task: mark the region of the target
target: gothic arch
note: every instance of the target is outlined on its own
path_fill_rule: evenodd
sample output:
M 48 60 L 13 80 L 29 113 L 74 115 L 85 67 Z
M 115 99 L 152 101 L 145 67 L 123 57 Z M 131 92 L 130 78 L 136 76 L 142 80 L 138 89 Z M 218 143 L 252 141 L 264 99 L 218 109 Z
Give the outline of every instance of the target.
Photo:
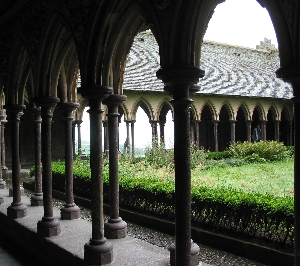
M 219 115 L 217 116 L 220 116 L 220 113 L 223 107 L 226 108 L 227 111 L 229 116 L 229 120 L 234 120 L 235 115 L 234 112 L 234 111 L 230 103 L 226 101 L 225 101 L 220 108 Z
M 202 112 L 206 105 L 208 107 L 211 113 L 212 117 L 213 120 L 217 120 L 217 116 L 218 117 L 216 109 L 214 105 L 208 100 L 207 101 L 206 100 L 200 110 L 199 115 L 200 121 L 201 119 Z
M 149 121 L 154 120 L 155 120 L 154 113 L 151 105 L 147 100 L 142 97 L 138 100 L 137 100 L 135 104 L 133 105 L 131 115 L 132 113 L 132 120 L 136 120 L 136 113 L 138 108 L 140 107 L 144 110 L 147 115 L 149 119 Z
M 261 120 L 266 120 L 266 115 L 265 111 L 263 107 L 260 103 L 257 103 L 253 109 L 252 114 L 252 121 L 253 119 L 253 114 L 255 111 L 255 109 L 258 113 L 258 119 Z
M 236 113 L 238 116 L 238 109 L 239 111 L 240 107 L 243 112 L 245 119 L 246 120 L 250 120 L 252 119 L 251 116 L 250 110 L 248 105 L 244 102 L 242 102 L 237 108 Z M 237 120 L 237 117 L 236 118 Z
M 158 106 L 157 111 L 157 116 L 159 121 L 161 116 L 165 117 L 168 111 L 166 110 L 171 110 L 171 111 L 173 115 L 173 107 L 170 103 L 169 99 L 165 98 L 164 98 Z
M 57 88 L 59 76 L 63 62 L 68 52 L 74 44 L 74 40 L 72 35 L 67 26 L 66 28 L 66 22 L 56 13 L 54 13 L 52 18 L 47 27 L 47 29 L 45 32 L 45 36 L 43 36 L 44 41 L 41 46 L 40 53 L 40 59 L 36 67 L 36 71 L 37 75 L 35 85 L 35 87 L 40 88 L 36 93 L 36 96 L 57 96 Z M 54 41 L 49 41 L 49 39 Z
M 127 107 L 126 102 L 123 102 L 120 106 L 119 104 L 119 109 L 123 109 L 122 110 L 124 114 L 124 120 L 126 120 L 130 121 L 131 119 L 129 115 L 129 111 Z

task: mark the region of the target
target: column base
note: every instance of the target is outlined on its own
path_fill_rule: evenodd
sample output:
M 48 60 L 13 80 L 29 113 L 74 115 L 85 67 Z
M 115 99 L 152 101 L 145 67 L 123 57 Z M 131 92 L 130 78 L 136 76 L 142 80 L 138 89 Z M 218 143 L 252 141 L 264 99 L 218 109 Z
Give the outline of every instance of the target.
M 37 226 L 37 233 L 39 236 L 46 237 L 50 237 L 59 235 L 61 233 L 60 222 L 56 218 L 52 217 L 43 217 L 42 220 L 38 221 Z
M 61 213 L 61 219 L 64 220 L 68 220 L 79 219 L 80 217 L 80 210 L 78 206 L 74 204 L 74 206 L 70 206 L 64 205 L 66 206 L 60 209 Z
M 3 195 L 0 194 L 0 205 L 4 203 Z
M 190 261 L 189 266 L 197 266 L 199 265 L 200 253 L 200 249 L 198 245 L 191 240 L 191 246 L 190 257 Z M 176 248 L 175 243 L 172 243 L 168 248 L 168 249 L 170 252 L 170 264 L 171 266 L 175 266 L 176 265 L 175 261 L 175 254 Z
M 5 189 L 6 187 L 6 183 L 3 179 L 1 180 L 0 181 L 0 189 Z
M 11 203 L 11 204 L 7 209 L 7 216 L 12 219 L 22 218 L 26 216 L 27 216 L 27 206 L 22 203 L 23 202 L 18 202 L 20 203 Z
M 24 188 L 22 187 L 20 187 L 20 194 L 21 196 L 25 196 L 24 192 Z M 9 191 L 9 197 L 12 197 L 13 195 L 13 188 L 10 188 Z
M 102 239 L 104 240 L 96 240 L 90 239 L 90 241 L 84 245 L 84 261 L 86 265 L 103 265 L 111 263 L 113 260 L 113 245 L 106 240 L 106 238 Z
M 35 193 L 35 194 L 31 196 L 31 206 L 43 206 L 43 193 Z
M 118 219 L 109 219 L 107 223 L 104 224 L 104 231 L 105 237 L 107 237 L 109 239 L 118 239 L 125 238 L 127 235 L 127 224 L 125 221 L 124 222 L 120 216 Z

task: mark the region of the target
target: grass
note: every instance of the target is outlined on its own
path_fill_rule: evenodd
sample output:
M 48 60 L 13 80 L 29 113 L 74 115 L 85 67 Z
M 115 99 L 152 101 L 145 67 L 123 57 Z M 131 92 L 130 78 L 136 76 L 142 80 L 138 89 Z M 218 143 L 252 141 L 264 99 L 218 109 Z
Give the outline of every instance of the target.
M 261 194 L 267 193 L 279 196 L 293 196 L 294 190 L 294 183 L 293 179 L 294 173 L 294 167 L 293 160 L 289 160 L 282 162 L 274 162 L 249 164 L 238 167 L 227 166 L 225 167 L 215 167 L 204 170 L 200 168 L 197 168 L 192 171 L 192 184 L 195 184 L 203 186 L 232 188 L 250 192 L 257 192 Z

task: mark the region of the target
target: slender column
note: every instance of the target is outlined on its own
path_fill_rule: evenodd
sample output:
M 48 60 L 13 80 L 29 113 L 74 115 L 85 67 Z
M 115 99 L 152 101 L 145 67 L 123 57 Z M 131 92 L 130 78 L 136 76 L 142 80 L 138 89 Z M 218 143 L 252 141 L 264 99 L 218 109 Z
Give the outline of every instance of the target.
M 65 181 L 66 189 L 65 187 L 66 198 L 66 202 L 64 206 L 60 209 L 61 215 L 61 220 L 69 220 L 78 219 L 80 216 L 80 210 L 78 206 L 74 203 L 73 186 L 73 157 L 72 134 L 72 123 L 73 117 L 72 112 L 79 107 L 79 104 L 74 102 L 64 102 L 57 105 L 63 112 L 63 117 L 65 130 Z M 80 134 L 80 123 L 83 121 L 78 121 L 78 128 L 79 126 L 78 135 L 78 144 L 81 137 Z M 77 151 L 81 152 L 81 148 Z
M 190 122 L 190 141 L 191 141 L 195 142 L 196 141 L 195 136 L 195 121 L 193 120 L 191 121 Z
M 264 120 L 261 120 L 260 123 L 261 123 L 262 137 L 262 141 L 266 141 L 266 122 L 268 121 Z
M 246 137 L 248 142 L 251 142 L 251 126 L 252 120 L 246 120 L 245 123 L 246 121 L 247 131 L 247 136 Z
M 91 204 L 92 226 L 92 237 L 89 242 L 84 245 L 84 260 L 86 264 L 95 265 L 101 265 L 110 263 L 113 259 L 113 246 L 104 236 L 104 224 L 103 201 L 103 163 L 102 140 L 102 114 L 104 111 L 101 107 L 101 101 L 112 93 L 112 88 L 103 86 L 93 85 L 93 86 L 80 90 L 81 95 L 89 100 L 90 128 L 90 157 L 91 179 Z
M 20 178 L 20 167 L 19 144 L 19 131 L 20 117 L 23 113 L 23 111 L 26 107 L 24 105 L 13 104 L 5 106 L 11 125 L 11 140 L 12 162 L 12 179 L 13 197 L 13 201 L 7 209 L 7 216 L 12 219 L 21 218 L 27 216 L 27 206 L 22 203 L 21 201 Z
M 123 221 L 121 217 L 119 217 L 119 188 L 118 153 L 118 119 L 119 115 L 118 110 L 118 106 L 128 98 L 124 95 L 114 94 L 103 100 L 103 104 L 107 105 L 108 109 L 108 113 L 107 115 L 108 119 L 109 147 L 110 145 L 109 156 L 109 195 L 110 217 L 104 227 L 105 231 L 105 235 L 107 238 L 116 239 L 125 238 L 127 234 L 127 223 Z
M 195 142 L 197 147 L 200 148 L 200 143 L 199 145 L 200 139 L 199 126 L 200 122 L 199 120 L 195 120 L 194 122 L 195 130 Z
M 131 122 L 131 139 L 132 143 L 131 141 L 132 145 L 132 158 L 136 157 L 135 156 L 135 144 L 134 140 L 135 142 L 134 135 L 134 123 L 137 121 L 133 120 Z
M 2 113 L 0 117 L 1 121 L 1 166 L 2 170 L 6 170 L 8 169 L 5 164 L 5 125 L 7 122 L 8 121 L 4 119 L 6 118 Z
M 294 143 L 293 138 L 293 121 L 290 121 L 289 124 L 289 146 L 293 146 Z
M 127 145 L 123 145 L 126 147 L 124 147 L 129 155 L 130 151 L 130 138 L 129 131 L 130 121 L 125 121 L 126 123 L 126 135 L 127 133 L 126 137 L 126 141 L 125 144 Z
M 44 215 L 41 220 L 38 221 L 37 226 L 37 232 L 39 236 L 47 237 L 56 236 L 60 234 L 61 230 L 60 225 L 60 221 L 53 216 L 53 209 L 52 186 L 52 177 L 51 158 L 52 160 L 51 151 L 51 136 L 52 114 L 51 109 L 55 107 L 59 101 L 59 98 L 53 97 L 42 97 L 38 98 L 35 98 L 34 101 L 36 105 L 41 107 L 41 112 L 42 122 L 41 127 L 42 137 L 41 141 L 42 145 L 42 185 L 43 195 L 44 211 Z
M 160 69 L 157 73 L 158 78 L 162 79 L 164 83 L 172 85 L 173 99 L 171 102 L 174 107 L 174 151 L 175 173 L 175 220 L 176 224 L 175 229 L 175 245 L 173 244 L 169 246 L 170 254 L 170 265 L 191 266 L 199 265 L 199 254 L 200 250 L 198 246 L 191 241 L 191 180 L 190 157 L 190 112 L 189 108 L 192 101 L 189 97 L 189 86 L 195 83 L 195 80 L 204 75 L 203 71 L 196 67 L 186 67 L 178 68 L 173 68 Z
M 164 144 L 165 142 L 165 126 L 166 120 L 161 120 L 159 121 L 160 131 L 160 142 L 161 140 Z
M 274 120 L 275 133 L 274 135 L 275 141 L 279 141 L 280 139 L 280 131 L 279 126 L 280 120 Z
M 235 131 L 235 125 L 237 120 L 229 120 L 229 121 L 231 124 L 231 142 L 235 142 L 235 133 L 236 129 Z
M 0 189 L 5 189 L 6 187 L 6 183 L 3 179 L 2 172 L 2 170 L 0 170 Z M 2 124 L 0 119 L 0 121 L 0 132 L 1 134 L 1 130 Z M 0 155 L 1 153 L 1 148 L 2 148 L 0 144 Z M 2 114 L 2 110 L 0 110 L 0 115 Z M 0 166 L 1 164 L 1 155 L 0 157 Z M 1 194 L 0 196 L 0 204 L 1 202 Z M 2 199 L 3 201 L 3 196 Z
M 214 134 L 215 150 L 217 153 L 218 149 L 218 124 L 219 120 L 215 120 L 213 121 L 214 125 Z
M 41 115 L 41 108 L 31 108 L 30 111 L 31 113 L 34 117 L 34 122 L 33 120 L 34 126 L 35 150 L 35 191 L 33 195 L 31 197 L 31 205 L 34 206 L 43 206 L 43 202 L 42 183 L 42 179 L 41 158 L 41 122 L 42 124 Z
M 73 156 L 75 159 L 76 155 L 75 142 L 75 133 L 76 121 L 73 121 L 72 124 L 72 138 L 73 152 Z
M 108 129 L 108 121 L 106 120 L 101 123 L 103 123 L 104 135 L 104 151 L 108 151 L 109 149 L 109 144 Z
M 80 120 L 77 120 L 76 122 L 77 126 L 78 140 L 78 155 L 80 156 L 82 155 L 82 151 L 81 136 L 81 123 L 84 121 Z M 70 117 L 69 114 L 68 117 Z M 73 107 L 76 108 L 78 107 Z M 72 114 L 71 115 L 72 117 Z M 72 118 L 73 120 L 73 117 Z
M 158 135 L 157 125 L 158 121 L 150 121 L 152 129 L 152 141 L 155 139 L 157 139 Z
M 285 82 L 289 82 L 293 88 L 294 96 L 292 100 L 294 104 L 293 108 L 294 114 L 294 265 L 296 266 L 300 265 L 300 163 L 299 165 L 300 157 L 300 65 L 295 65 L 293 66 L 281 67 L 276 71 L 277 77 L 282 78 Z

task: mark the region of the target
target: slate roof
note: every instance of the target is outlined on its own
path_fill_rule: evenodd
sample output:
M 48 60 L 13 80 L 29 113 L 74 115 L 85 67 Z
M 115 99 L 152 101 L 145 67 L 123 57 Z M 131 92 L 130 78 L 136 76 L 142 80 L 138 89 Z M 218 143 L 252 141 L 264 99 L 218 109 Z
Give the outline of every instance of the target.
M 205 76 L 197 83 L 202 87 L 198 93 L 209 94 L 227 95 L 255 97 L 261 97 L 284 98 L 289 99 L 293 96 L 291 86 L 275 76 L 275 72 L 279 67 L 279 61 L 278 50 L 271 44 L 269 40 L 265 39 L 256 49 L 242 47 L 209 41 L 204 41 L 202 46 L 201 59 L 201 68 L 205 70 Z M 151 32 L 147 31 L 138 34 L 135 39 L 128 57 L 127 58 L 123 88 L 125 90 L 142 90 L 163 91 L 163 84 L 161 80 L 157 79 L 156 72 L 160 67 L 159 58 L 159 52 L 157 42 Z

